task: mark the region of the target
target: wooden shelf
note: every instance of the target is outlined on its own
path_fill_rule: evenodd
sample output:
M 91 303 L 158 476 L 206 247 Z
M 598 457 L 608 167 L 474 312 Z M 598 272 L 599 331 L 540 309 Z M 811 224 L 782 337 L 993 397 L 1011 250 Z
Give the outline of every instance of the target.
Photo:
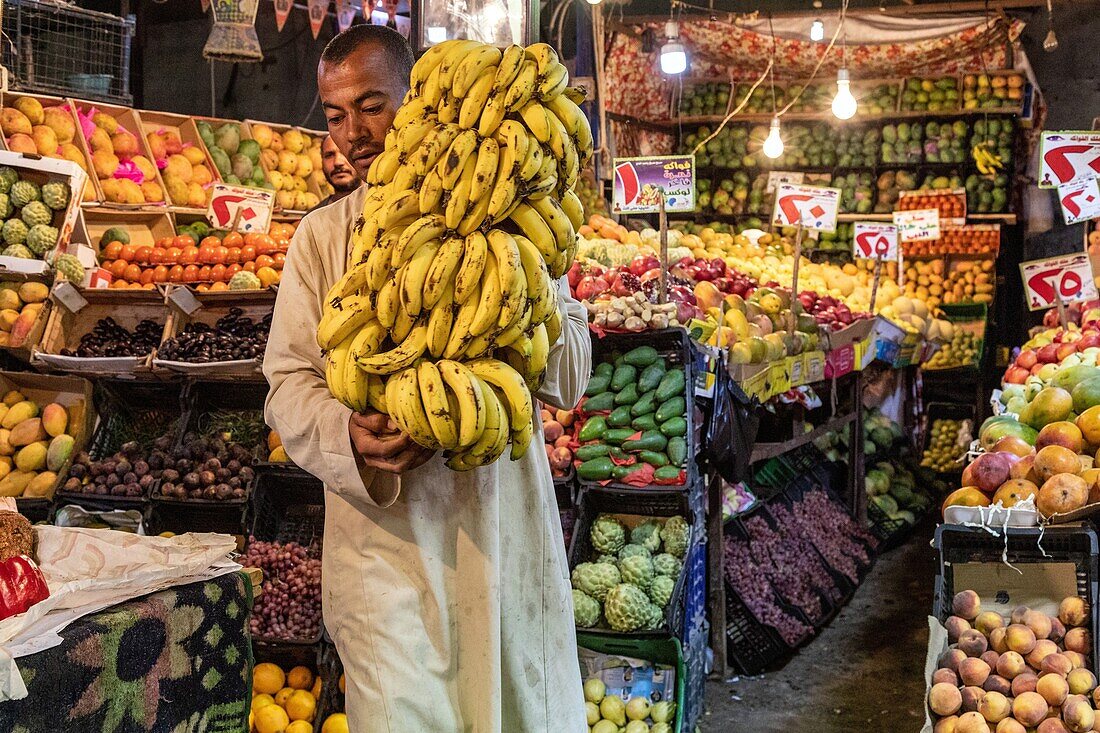
M 858 114 L 850 120 L 843 121 L 836 118 L 831 111 L 815 112 L 788 112 L 780 118 L 785 122 L 832 122 L 839 126 L 857 124 L 864 122 L 887 122 L 895 120 L 907 120 L 931 118 L 961 118 L 994 115 L 1013 117 L 1021 115 L 1021 108 L 1010 109 L 971 110 L 911 111 L 900 111 L 877 114 Z M 720 124 L 726 119 L 725 115 L 702 116 L 647 120 L 617 113 L 609 113 L 610 118 L 617 121 L 668 129 L 673 129 L 686 126 Z M 768 124 L 774 116 L 770 113 L 737 114 L 729 118 L 729 122 L 738 122 Z
M 694 212 L 692 213 L 677 213 L 669 214 L 668 218 L 675 221 L 696 220 L 703 220 L 725 222 L 733 222 L 750 218 L 768 219 L 770 214 L 762 213 L 748 213 L 728 215 L 719 214 L 714 212 Z M 1018 215 L 1011 213 L 1004 214 L 971 214 L 967 216 L 968 221 L 978 223 L 1000 223 L 1006 225 L 1016 225 Z M 874 213 L 867 214 L 849 213 L 840 213 L 837 218 L 838 222 L 846 223 L 859 221 L 880 222 L 892 222 L 892 214 Z
M 753 463 L 782 455 L 805 445 L 827 433 L 839 430 L 853 421 L 857 418 L 857 413 L 853 412 L 849 414 L 834 418 L 808 433 L 794 437 L 790 440 L 776 443 L 755 443 L 749 462 Z

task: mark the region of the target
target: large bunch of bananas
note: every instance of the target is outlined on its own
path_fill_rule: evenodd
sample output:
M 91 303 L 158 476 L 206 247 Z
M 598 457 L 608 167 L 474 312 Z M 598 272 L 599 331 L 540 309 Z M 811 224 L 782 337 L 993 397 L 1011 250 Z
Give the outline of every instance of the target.
M 351 237 L 347 271 L 326 296 L 316 340 L 327 355 L 326 380 L 334 397 L 358 412 L 370 407 L 387 414 L 421 446 L 448 451 L 451 469 L 467 470 L 496 461 L 510 442 L 513 461 L 525 453 L 534 429 L 531 391 L 541 384 L 550 349 L 562 330 L 556 282 L 571 266 L 584 210 L 572 187 L 592 156 L 591 130 L 578 106 L 584 91 L 569 88 L 567 73 L 553 49 L 544 43 L 500 49 L 474 41 L 447 41 L 428 50 L 413 66 L 408 94 L 367 177 L 372 189 Z
M 1000 156 L 994 148 L 992 142 L 988 141 L 983 143 L 975 144 L 972 148 L 972 156 L 980 173 L 987 175 L 996 173 L 1004 168 L 1004 164 Z

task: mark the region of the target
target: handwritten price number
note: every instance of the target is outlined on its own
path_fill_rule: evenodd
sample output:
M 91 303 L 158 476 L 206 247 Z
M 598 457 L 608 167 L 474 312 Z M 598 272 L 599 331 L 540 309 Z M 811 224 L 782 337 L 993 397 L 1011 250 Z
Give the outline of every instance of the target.
M 1063 270 L 1059 268 L 1052 268 L 1035 274 L 1028 281 L 1029 288 L 1048 304 L 1053 304 L 1057 296 L 1055 287 L 1063 300 L 1071 300 L 1081 292 L 1084 284 L 1079 274 L 1073 270 Z

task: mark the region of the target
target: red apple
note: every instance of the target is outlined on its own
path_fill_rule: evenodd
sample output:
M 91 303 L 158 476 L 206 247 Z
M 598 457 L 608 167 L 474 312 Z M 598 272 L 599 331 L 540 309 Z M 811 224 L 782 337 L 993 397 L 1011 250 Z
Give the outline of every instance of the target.
M 1077 353 L 1077 346 L 1075 342 L 1071 342 L 1069 343 L 1063 343 L 1058 345 L 1056 352 L 1057 361 L 1060 362 L 1070 355 L 1076 353 Z
M 1024 369 L 1029 370 L 1039 361 L 1034 350 L 1030 349 L 1026 349 L 1021 351 L 1015 360 L 1015 365 Z
M 1055 343 L 1047 344 L 1039 348 L 1036 353 L 1039 362 L 1044 363 L 1054 363 L 1058 361 L 1057 350 L 1059 345 Z
M 961 480 L 961 486 L 974 486 L 987 494 L 991 494 L 1006 481 L 1010 478 L 1010 472 L 1013 465 L 1019 460 L 1019 456 L 1004 452 L 991 452 L 980 455 L 964 469 Z
M 1027 369 L 1019 366 L 1013 365 L 1008 368 L 1004 376 L 1004 382 L 1010 384 L 1024 384 L 1031 372 Z

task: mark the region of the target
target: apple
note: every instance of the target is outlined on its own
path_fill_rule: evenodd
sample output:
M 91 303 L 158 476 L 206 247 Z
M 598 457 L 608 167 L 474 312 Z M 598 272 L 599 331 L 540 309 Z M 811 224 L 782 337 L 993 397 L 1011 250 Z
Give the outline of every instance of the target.
M 1039 361 L 1035 351 L 1030 349 L 1026 349 L 1021 351 L 1015 360 L 1015 366 L 1020 367 L 1026 370 L 1029 370 Z

